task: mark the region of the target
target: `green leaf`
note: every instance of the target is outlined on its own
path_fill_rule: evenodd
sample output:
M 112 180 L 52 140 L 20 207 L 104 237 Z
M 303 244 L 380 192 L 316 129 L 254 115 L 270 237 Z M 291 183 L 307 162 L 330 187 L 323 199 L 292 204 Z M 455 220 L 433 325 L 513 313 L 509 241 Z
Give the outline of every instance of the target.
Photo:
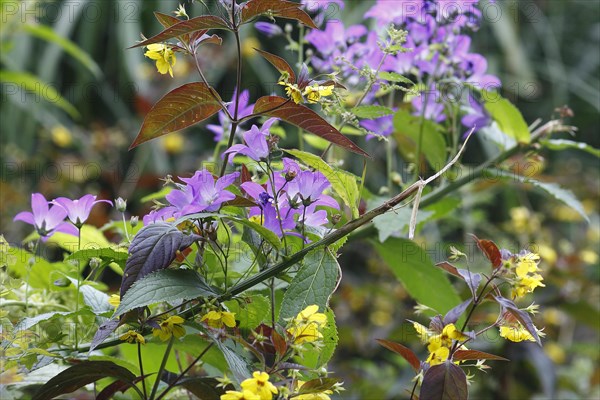
M 376 249 L 383 260 L 390 268 L 408 292 L 416 301 L 433 309 L 443 315 L 462 301 L 444 273 L 435 266 L 424 249 L 414 242 L 406 239 L 390 238 L 384 243 L 373 243 Z
M 353 175 L 343 170 L 336 168 L 330 166 L 318 156 L 310 153 L 297 150 L 283 150 L 287 153 L 295 157 L 306 165 L 320 172 L 328 179 L 331 184 L 333 189 L 344 202 L 351 210 L 353 218 L 359 217 L 358 202 L 358 198 L 359 192 L 357 184 L 357 178 Z
M 463 370 L 449 360 L 441 364 L 430 367 L 425 374 L 423 380 L 419 396 L 419 400 L 460 400 L 468 398 L 468 392 L 467 379 Z
M 387 72 L 381 71 L 383 72 L 379 72 L 379 78 L 390 82 L 406 83 L 414 86 L 414 82 L 407 78 L 402 75 L 395 72 Z
M 121 299 L 120 305 L 115 312 L 114 318 L 136 308 L 142 307 L 161 302 L 173 302 L 194 299 L 200 297 L 208 297 L 215 296 L 216 292 L 206 284 L 202 277 L 194 271 L 188 270 L 160 270 L 144 277 L 133 284 Z
M 156 103 L 146 116 L 139 133 L 130 147 L 132 149 L 140 144 L 150 140 L 188 127 L 206 119 L 218 112 L 221 108 L 221 100 L 216 91 L 208 85 L 199 82 L 184 84 L 168 93 Z
M 334 255 L 327 249 L 319 249 L 309 253 L 304 259 L 302 266 L 295 276 L 284 294 L 279 314 L 279 321 L 282 325 L 286 325 L 285 319 L 292 318 L 309 305 L 318 305 L 321 313 L 327 309 L 329 299 L 337 285 L 339 278 L 339 265 Z
M 64 51 L 78 61 L 86 68 L 98 79 L 102 74 L 101 70 L 94 60 L 83 50 L 70 40 L 57 34 L 52 28 L 45 25 L 27 23 L 20 26 L 23 30 L 31 35 L 60 46 Z
M 395 113 L 393 120 L 395 131 L 394 136 L 399 137 L 401 143 L 403 137 L 407 137 L 416 144 L 417 144 L 421 135 L 422 144 L 421 151 L 430 165 L 435 170 L 441 170 L 446 163 L 446 142 L 441 132 L 443 130 L 441 126 L 427 119 L 423 119 L 419 116 L 413 116 L 408 111 L 401 109 Z
M 309 108 L 279 96 L 263 96 L 256 101 L 253 111 L 254 113 L 279 118 L 283 120 L 318 136 L 349 151 L 368 157 L 370 156 L 315 112 Z
M 107 294 L 89 285 L 85 284 L 80 286 L 80 291 L 83 296 L 85 304 L 89 306 L 96 315 L 104 314 L 104 313 L 113 311 L 113 307 L 108 303 L 109 297 Z
M 235 300 L 226 301 L 225 303 L 230 312 L 235 313 L 236 320 L 239 321 L 238 327 L 241 329 L 253 329 L 269 319 L 270 311 L 270 301 L 265 295 L 253 294 L 248 296 L 240 297 Z
M 583 217 L 585 221 L 590 222 L 588 217 L 581 203 L 570 190 L 562 188 L 558 184 L 554 183 L 541 182 L 534 179 L 511 173 L 501 170 L 495 169 L 490 173 L 507 180 L 516 180 L 523 183 L 531 185 L 541 190 L 570 207 Z
M 213 340 L 223 355 L 235 380 L 240 383 L 246 379 L 251 377 L 251 362 L 244 356 L 246 349 L 229 339 L 224 341 L 220 338 L 213 338 Z
M 318 348 L 308 347 L 302 354 L 302 358 L 300 362 L 302 365 L 312 369 L 317 369 L 329 362 L 335 351 L 339 340 L 337 328 L 335 320 L 335 316 L 332 310 L 328 308 L 325 313 L 327 317 L 327 324 L 322 329 L 323 341 L 324 345 Z
M 97 248 L 88 249 L 84 249 L 76 251 L 70 255 L 65 259 L 68 261 L 75 260 L 82 261 L 87 263 L 91 258 L 99 258 L 106 261 L 112 261 L 116 262 L 120 264 L 124 264 L 128 257 L 128 253 L 126 248 L 122 248 L 115 246 L 111 247 Z
M 564 139 L 548 139 L 546 140 L 542 140 L 541 144 L 545 147 L 552 150 L 556 150 L 575 149 L 584 151 L 595 156 L 596 157 L 600 157 L 600 149 L 597 149 L 588 144 Z
M 231 30 L 228 23 L 218 16 L 206 15 L 201 16 L 182 21 L 169 27 L 158 34 L 146 40 L 140 42 L 130 47 L 132 48 L 144 46 L 155 43 L 160 43 L 173 38 L 198 31 L 203 30 L 214 29 Z
M 243 5 L 241 23 L 246 23 L 255 18 L 261 15 L 266 15 L 288 19 L 296 20 L 313 29 L 319 29 L 317 27 L 309 15 L 301 9 L 299 3 L 281 0 L 250 0 Z
M 148 202 L 153 200 L 157 200 L 164 199 L 173 189 L 173 188 L 169 186 L 165 186 L 158 191 L 145 196 L 140 200 L 143 203 Z
M 393 110 L 387 107 L 378 105 L 364 105 L 363 106 L 353 107 L 350 111 L 355 115 L 360 118 L 370 119 L 374 119 L 382 117 L 393 114 L 394 112 Z
M 412 206 L 406 206 L 376 217 L 373 221 L 374 226 L 378 229 L 378 240 L 383 243 L 390 237 L 396 235 L 400 235 L 409 226 L 412 210 Z M 417 216 L 417 220 L 420 225 L 422 223 L 434 214 L 433 212 L 425 210 L 420 210 Z
M 484 91 L 482 95 L 485 102 L 485 108 L 499 127 L 502 132 L 518 141 L 520 143 L 530 143 L 531 137 L 528 126 L 519 110 L 508 100 L 496 93 Z
M 109 361 L 83 361 L 72 366 L 51 379 L 37 391 L 33 397 L 33 400 L 51 400 L 58 396 L 66 393 L 70 393 L 86 385 L 107 377 L 113 377 L 129 383 L 134 386 L 135 375 L 125 368 L 117 365 Z
M 81 240 L 76 236 L 61 232 L 56 232 L 48 239 L 47 243 L 52 243 L 57 245 L 66 251 L 73 253 L 77 251 L 84 251 L 94 249 L 98 249 L 109 248 L 115 245 L 107 240 L 102 231 L 95 227 L 90 225 L 83 225 L 81 229 Z
M 55 311 L 53 312 L 49 312 L 38 315 L 34 317 L 27 317 L 22 319 L 15 325 L 14 330 L 17 331 L 27 330 L 41 322 L 49 320 L 57 316 L 67 316 L 71 314 L 71 312 L 59 312 Z
M 43 99 L 50 103 L 55 105 L 65 111 L 73 118 L 79 118 L 80 114 L 74 106 L 64 98 L 60 94 L 52 85 L 42 81 L 34 75 L 25 72 L 21 72 L 5 70 L 0 70 L 0 82 L 16 85 L 22 89 L 32 92 L 38 97 Z

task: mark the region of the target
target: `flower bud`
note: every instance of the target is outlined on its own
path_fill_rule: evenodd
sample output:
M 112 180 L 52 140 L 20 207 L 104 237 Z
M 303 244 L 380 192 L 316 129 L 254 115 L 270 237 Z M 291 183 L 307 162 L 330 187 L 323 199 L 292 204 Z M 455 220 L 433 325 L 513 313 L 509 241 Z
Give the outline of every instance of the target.
M 293 28 L 291 24 L 287 23 L 284 27 L 284 31 L 288 34 L 290 34 L 293 30 Z
M 297 176 L 298 172 L 295 170 L 290 170 L 286 172 L 285 177 L 286 181 L 289 182 L 293 180 Z
M 101 264 L 101 259 L 96 257 L 92 257 L 89 262 L 89 264 L 90 268 L 94 269 L 99 267 Z
M 340 221 L 342 216 L 339 214 L 335 214 L 331 216 L 331 221 L 335 226 Z
M 139 217 L 137 216 L 132 216 L 130 220 L 130 224 L 132 228 L 138 225 L 139 219 Z
M 116 209 L 120 212 L 125 212 L 127 205 L 127 201 L 120 197 L 116 198 L 118 199 L 115 199 L 115 203 Z

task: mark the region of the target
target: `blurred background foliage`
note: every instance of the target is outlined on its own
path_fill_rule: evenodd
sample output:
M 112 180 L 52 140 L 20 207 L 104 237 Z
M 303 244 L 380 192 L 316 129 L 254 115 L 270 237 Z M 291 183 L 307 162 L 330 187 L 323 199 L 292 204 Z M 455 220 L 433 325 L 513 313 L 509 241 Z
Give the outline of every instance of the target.
M 32 190 L 44 193 L 48 198 L 96 193 L 102 198 L 127 197 L 132 215 L 143 215 L 151 207 L 140 198 L 161 188 L 160 177 L 183 175 L 209 161 L 214 146 L 213 137 L 201 124 L 127 152 L 145 113 L 167 90 L 193 79 L 191 62 L 180 56 L 175 67 L 175 78 L 158 74 L 140 49 L 127 50 L 144 32 L 147 36 L 160 30 L 152 11 L 170 14 L 179 4 L 173 0 L 69 0 L 25 1 L 0 0 L 0 78 L 2 101 L 0 112 L 0 228 L 9 242 L 18 242 L 25 234 L 12 224 L 12 216 L 27 207 Z M 512 363 L 493 363 L 493 371 L 486 375 L 479 373 L 472 384 L 472 398 L 520 399 L 525 398 L 598 398 L 600 394 L 600 283 L 598 250 L 600 242 L 598 158 L 575 150 L 553 153 L 545 149 L 541 154 L 514 159 L 514 164 L 540 180 L 554 180 L 577 194 L 590 218 L 589 225 L 568 207 L 542 197 L 515 184 L 481 181 L 460 192 L 461 205 L 446 216 L 442 223 L 428 224 L 420 231 L 420 239 L 435 262 L 447 258 L 449 244 L 465 250 L 478 263 L 468 232 L 494 241 L 513 252 L 528 246 L 541 254 L 547 287 L 531 299 L 542 306 L 536 325 L 546 327 L 545 347 L 509 342 L 490 337 L 483 350 L 505 355 Z M 556 108 L 566 105 L 575 113 L 569 122 L 579 128 L 576 139 L 600 148 L 600 2 L 593 0 L 553 0 L 519 1 L 496 0 L 502 12 L 486 14 L 480 31 L 473 36 L 474 49 L 488 57 L 490 72 L 502 78 L 503 95 L 515 103 L 529 123 L 557 115 Z M 363 238 L 353 237 L 340 256 L 345 278 L 333 299 L 340 332 L 340 345 L 329 370 L 346 380 L 347 398 L 384 399 L 411 385 L 412 372 L 406 361 L 379 346 L 374 339 L 385 338 L 423 348 L 406 319 L 415 319 L 413 302 L 374 251 L 367 248 Z M 271 92 L 278 76 L 251 49 L 259 47 L 294 60 L 283 39 L 268 40 L 251 27 L 243 32 L 247 59 L 244 81 L 253 98 Z M 225 35 L 223 46 L 203 46 L 200 60 L 210 82 L 228 99 L 233 91 L 231 75 L 235 62 L 231 39 Z M 371 1 L 348 1 L 343 19 L 348 23 L 359 22 Z M 384 162 L 374 162 L 366 182 L 385 182 Z M 101 227 L 113 216 L 94 213 L 90 222 Z M 189 16 L 200 15 L 202 4 L 185 2 Z M 480 160 L 480 149 L 474 145 L 464 160 Z M 377 153 L 375 140 L 366 144 L 367 150 Z

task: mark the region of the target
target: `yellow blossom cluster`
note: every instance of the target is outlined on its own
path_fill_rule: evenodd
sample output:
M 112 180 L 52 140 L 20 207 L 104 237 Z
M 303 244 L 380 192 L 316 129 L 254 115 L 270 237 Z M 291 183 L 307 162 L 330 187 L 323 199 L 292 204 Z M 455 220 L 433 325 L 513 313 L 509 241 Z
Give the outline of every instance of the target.
M 529 331 L 526 330 L 521 324 L 517 323 L 512 325 L 502 326 L 500 328 L 500 336 L 514 342 L 529 341 L 536 341 Z
M 175 338 L 179 338 L 185 335 L 185 329 L 182 325 L 185 321 L 184 319 L 178 316 L 170 316 L 162 321 L 159 325 L 159 329 L 153 329 L 153 336 L 158 337 L 162 341 L 168 341 L 173 335 Z
M 546 286 L 542 283 L 543 277 L 538 273 L 539 269 L 538 265 L 541 257 L 535 253 L 528 252 L 522 255 L 516 255 L 514 271 L 515 275 L 514 285 L 512 291 L 512 297 L 522 297 L 529 293 L 533 292 L 536 287 L 542 287 Z
M 297 84 L 291 84 L 280 80 L 279 85 L 285 86 L 285 90 L 288 97 L 289 97 L 297 104 L 303 103 L 305 101 L 311 104 L 317 103 L 322 97 L 330 96 L 333 92 L 333 85 L 324 86 L 316 84 L 306 86 L 302 91 Z
M 313 342 L 323 338 L 321 331 L 327 322 L 327 316 L 323 313 L 318 313 L 319 307 L 316 305 L 311 305 L 302 310 L 291 322 L 287 330 L 287 331 L 293 338 L 295 344 L 301 344 L 307 342 Z
M 144 336 L 137 332 L 132 330 L 129 330 L 129 331 L 119 337 L 120 340 L 125 341 L 129 343 L 134 343 L 134 342 L 138 343 L 145 344 L 145 340 Z
M 147 51 L 143 54 L 147 57 L 155 61 L 157 69 L 159 73 L 164 74 L 169 73 L 172 78 L 173 76 L 173 67 L 176 62 L 176 57 L 172 49 L 166 45 L 162 44 L 155 43 L 147 46 Z
M 278 390 L 269 380 L 269 375 L 265 372 L 255 371 L 252 378 L 248 378 L 241 383 L 241 391 L 234 391 L 228 390 L 225 394 L 221 395 L 220 400 L 272 400 L 273 394 L 277 394 Z
M 298 395 L 293 397 L 294 400 L 331 400 L 331 399 L 328 394 L 333 394 L 333 390 L 325 390 L 325 391 Z M 301 380 L 298 380 L 296 389 L 299 390 L 306 382 Z
M 219 329 L 225 326 L 232 328 L 236 326 L 235 315 L 234 313 L 223 311 L 215 311 L 213 310 L 204 315 L 201 319 L 201 321 L 204 321 L 211 327 Z
M 458 330 L 453 323 L 448 324 L 444 326 L 441 333 L 435 334 L 419 323 L 413 322 L 413 325 L 418 334 L 420 335 L 422 340 L 428 344 L 429 355 L 426 361 L 432 366 L 440 364 L 447 360 L 450 355 L 450 350 L 453 344 L 453 341 L 462 341 L 467 339 L 468 337 Z

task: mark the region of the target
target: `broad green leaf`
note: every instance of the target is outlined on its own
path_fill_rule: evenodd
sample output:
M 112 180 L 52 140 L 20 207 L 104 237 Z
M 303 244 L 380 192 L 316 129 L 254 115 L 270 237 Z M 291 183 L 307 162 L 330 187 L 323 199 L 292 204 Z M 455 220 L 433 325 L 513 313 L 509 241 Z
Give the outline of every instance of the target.
M 165 186 L 158 191 L 145 196 L 140 200 L 143 203 L 148 202 L 153 200 L 157 200 L 164 199 L 173 189 L 173 188 L 169 186 Z
M 315 369 L 319 368 L 329 362 L 335 351 L 339 340 L 337 328 L 335 320 L 335 316 L 332 310 L 328 308 L 325 313 L 327 317 L 327 324 L 322 329 L 323 340 L 324 346 L 319 348 L 310 347 L 302 354 L 302 358 L 299 362 L 303 365 L 309 368 Z
M 393 123 L 395 130 L 395 136 L 402 142 L 402 137 L 408 137 L 416 146 L 420 135 L 422 145 L 421 150 L 430 166 L 435 170 L 440 170 L 445 166 L 447 153 L 445 140 L 441 132 L 442 128 L 437 124 L 427 119 L 423 119 L 419 116 L 413 116 L 408 111 L 401 109 L 394 114 Z
M 286 325 L 285 319 L 296 317 L 298 313 L 308 306 L 313 305 L 319 306 L 319 311 L 324 312 L 327 308 L 329 299 L 337 285 L 339 277 L 339 265 L 334 255 L 327 249 L 319 249 L 309 253 L 304 259 L 302 266 L 295 276 L 284 294 L 279 314 L 279 321 L 281 325 Z
M 370 119 L 374 119 L 382 117 L 393 114 L 394 112 L 393 110 L 387 107 L 378 105 L 364 105 L 355 107 L 350 110 L 353 114 L 360 118 Z
M 68 261 L 72 260 L 76 260 L 83 261 L 87 263 L 91 258 L 99 258 L 106 261 L 113 261 L 122 264 L 124 264 L 128 257 L 128 253 L 126 248 L 122 248 L 115 246 L 110 247 L 84 249 L 76 251 L 68 256 L 66 259 Z
M 235 313 L 236 320 L 239 321 L 238 327 L 241 329 L 253 329 L 269 319 L 270 313 L 270 301 L 265 295 L 253 294 L 248 296 L 242 297 L 225 302 L 226 305 L 230 312 Z
M 80 288 L 80 292 L 83 296 L 85 304 L 89 306 L 93 312 L 97 315 L 112 311 L 113 307 L 108 303 L 109 297 L 107 294 L 87 284 L 83 284 Z
M 51 28 L 45 25 L 39 24 L 25 23 L 20 26 L 23 30 L 31 35 L 60 46 L 64 51 L 78 61 L 96 77 L 100 77 L 102 74 L 101 70 L 94 60 L 82 49 L 69 39 L 59 35 Z
M 406 239 L 390 238 L 384 243 L 373 243 L 376 249 L 383 260 L 389 267 L 403 285 L 412 298 L 418 302 L 431 308 L 442 314 L 444 314 L 462 301 L 444 273 L 433 264 L 426 251 L 414 242 Z
M 56 232 L 48 239 L 47 243 L 57 244 L 61 248 L 71 253 L 78 251 L 96 249 L 110 248 L 110 247 L 115 245 L 108 241 L 101 230 L 91 225 L 83 225 L 81 229 L 81 240 L 76 236 L 61 232 Z
M 468 393 L 467 378 L 465 372 L 458 366 L 449 360 L 441 364 L 430 367 L 425 374 L 423 380 L 419 396 L 419 400 L 459 400 L 468 398 Z
M 318 28 L 308 14 L 301 9 L 299 3 L 281 0 L 250 0 L 242 6 L 241 23 L 246 23 L 258 16 L 263 15 L 267 15 L 280 18 L 296 20 L 313 29 L 318 29 Z
M 368 154 L 341 133 L 315 112 L 309 108 L 300 104 L 296 104 L 292 101 L 278 96 L 263 96 L 256 101 L 253 111 L 255 113 L 282 119 L 284 121 L 301 128 L 349 151 L 368 157 Z
M 221 108 L 221 100 L 216 91 L 204 83 L 196 82 L 183 85 L 175 89 L 168 93 L 156 103 L 146 116 L 139 133 L 130 147 L 130 149 L 135 147 L 142 143 L 169 133 L 183 129 L 206 119 L 218 112 Z
M 395 72 L 389 72 L 381 71 L 383 72 L 379 72 L 379 78 L 390 82 L 405 83 L 409 84 L 414 85 L 414 82 L 407 78 L 402 75 Z
M 66 393 L 70 393 L 86 385 L 107 377 L 113 377 L 129 383 L 134 386 L 135 375 L 127 369 L 117 365 L 109 361 L 82 361 L 67 369 L 51 379 L 37 391 L 33 397 L 33 400 L 51 400 L 58 396 Z
M 497 124 L 502 132 L 518 141 L 520 143 L 529 143 L 531 139 L 528 126 L 519 110 L 508 100 L 496 93 L 483 91 L 483 98 L 485 102 L 485 108 Z
M 570 190 L 562 188 L 558 184 L 554 183 L 541 182 L 534 179 L 495 169 L 497 170 L 491 170 L 493 174 L 506 180 L 516 180 L 523 183 L 531 185 L 539 189 L 552 196 L 566 205 L 570 207 L 583 217 L 585 221 L 590 222 L 588 217 L 581 203 Z
M 198 31 L 203 30 L 214 29 L 231 30 L 228 23 L 218 16 L 206 15 L 182 21 L 167 28 L 158 34 L 150 38 L 140 42 L 130 47 L 132 48 L 144 46 L 155 43 L 160 43 L 173 38 Z
M 251 362 L 245 357 L 246 349 L 242 347 L 242 345 L 236 343 L 229 339 L 224 341 L 220 338 L 213 338 L 214 342 L 221 351 L 226 360 L 234 379 L 239 383 L 251 377 L 251 370 L 252 372 Z
M 213 289 L 208 286 L 200 275 L 194 271 L 188 270 L 163 270 L 152 273 L 137 281 L 123 295 L 119 306 L 115 312 L 116 317 L 136 308 L 142 307 L 161 302 L 173 302 L 194 299 L 200 297 L 209 297 L 217 295 Z
M 49 103 L 53 104 L 65 111 L 73 118 L 79 118 L 80 114 L 74 106 L 64 98 L 60 94 L 52 85 L 42 81 L 34 75 L 25 72 L 21 72 L 5 70 L 0 70 L 0 82 L 10 84 L 14 84 L 20 88 L 34 93 L 36 96 L 45 100 Z
M 276 68 L 280 73 L 280 74 L 288 76 L 288 81 L 292 83 L 296 83 L 296 77 L 294 72 L 292 68 L 285 59 L 278 56 L 262 50 L 255 48 L 254 50 L 264 58 Z
M 552 150 L 556 150 L 575 149 L 584 151 L 595 156 L 596 157 L 600 157 L 600 149 L 597 149 L 588 144 L 564 139 L 548 139 L 546 140 L 542 140 L 541 144 L 545 147 Z
M 330 182 L 333 189 L 350 208 L 352 213 L 353 218 L 357 218 L 359 214 L 358 207 L 358 198 L 359 192 L 356 180 L 358 179 L 351 174 L 343 170 L 336 168 L 330 166 L 318 156 L 310 153 L 297 150 L 283 150 L 298 159 L 304 164 L 322 173 Z
M 412 205 L 408 205 L 406 206 L 376 217 L 373 221 L 375 227 L 377 228 L 379 241 L 383 243 L 391 236 L 400 235 L 409 227 L 412 210 Z M 417 217 L 417 222 L 419 225 L 433 215 L 433 212 L 425 210 L 419 210 Z
M 22 319 L 15 325 L 14 330 L 17 331 L 27 330 L 41 322 L 49 320 L 57 316 L 67 316 L 71 314 L 71 312 L 61 312 L 55 311 L 53 312 L 49 312 L 37 315 L 34 317 L 27 317 Z

